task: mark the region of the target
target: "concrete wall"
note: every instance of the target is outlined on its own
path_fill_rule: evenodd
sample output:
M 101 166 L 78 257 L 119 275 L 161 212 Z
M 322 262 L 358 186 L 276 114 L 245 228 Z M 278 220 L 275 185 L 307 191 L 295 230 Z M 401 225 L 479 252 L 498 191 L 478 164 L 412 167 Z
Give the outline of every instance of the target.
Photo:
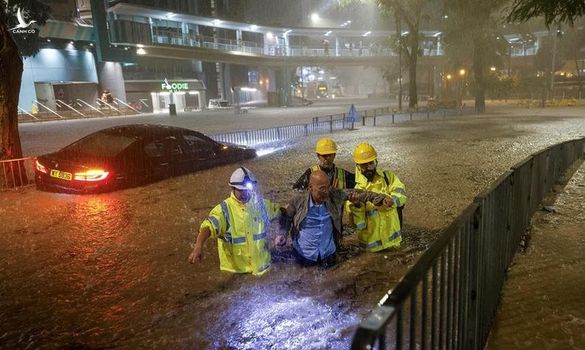
M 29 57 L 24 59 L 24 69 L 20 91 L 19 106 L 23 109 L 30 112 L 32 108 L 33 100 L 36 100 L 35 82 L 60 83 L 61 81 L 66 82 L 85 82 L 98 83 L 95 58 L 91 52 L 87 51 L 71 49 L 56 49 L 46 48 L 41 50 L 35 57 Z

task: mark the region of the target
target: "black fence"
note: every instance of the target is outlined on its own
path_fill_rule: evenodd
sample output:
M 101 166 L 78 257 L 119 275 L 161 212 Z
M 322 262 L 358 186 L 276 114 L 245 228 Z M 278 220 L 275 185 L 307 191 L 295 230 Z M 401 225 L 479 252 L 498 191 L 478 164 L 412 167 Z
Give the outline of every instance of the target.
M 381 299 L 377 306 L 360 325 L 354 336 L 352 349 L 470 349 L 484 349 L 495 316 L 507 270 L 533 215 L 545 195 L 575 161 L 584 156 L 585 137 L 552 146 L 531 156 L 518 164 L 495 181 L 489 189 L 477 196 L 475 200 L 439 237 L 398 284 Z
M 433 118 L 460 115 L 464 113 L 473 113 L 473 108 L 463 108 L 430 110 L 427 108 L 420 108 L 416 110 L 399 112 L 387 107 L 359 111 L 353 116 L 343 113 L 317 117 L 313 117 L 311 123 L 291 125 L 271 128 L 248 130 L 217 134 L 209 136 L 216 141 L 232 143 L 243 145 L 252 146 L 306 136 L 313 134 L 332 132 L 337 130 L 352 129 L 356 126 L 360 125 L 365 126 L 379 126 L 392 124 L 407 121 L 430 119 Z

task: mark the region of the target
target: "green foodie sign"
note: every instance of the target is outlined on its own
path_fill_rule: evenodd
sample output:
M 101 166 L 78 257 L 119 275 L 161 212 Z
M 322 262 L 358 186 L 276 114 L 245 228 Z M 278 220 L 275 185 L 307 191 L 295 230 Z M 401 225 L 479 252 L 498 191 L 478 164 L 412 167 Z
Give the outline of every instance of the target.
M 189 90 L 189 83 L 185 82 L 173 82 L 171 83 L 165 80 L 165 82 L 161 83 L 161 89 L 164 91 L 174 92 L 181 91 L 185 91 Z

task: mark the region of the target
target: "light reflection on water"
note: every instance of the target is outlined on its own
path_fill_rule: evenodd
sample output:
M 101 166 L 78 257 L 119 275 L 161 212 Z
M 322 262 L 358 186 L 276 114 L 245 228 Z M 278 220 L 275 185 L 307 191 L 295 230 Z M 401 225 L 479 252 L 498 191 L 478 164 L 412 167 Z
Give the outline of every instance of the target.
M 286 146 L 281 146 L 283 147 L 272 147 L 260 148 L 256 150 L 256 153 L 258 157 L 261 157 L 275 153 L 286 148 Z
M 296 295 L 276 287 L 254 287 L 244 295 L 240 294 L 229 299 L 230 307 L 223 316 L 219 318 L 213 334 L 216 339 L 212 348 L 255 349 L 331 349 L 350 348 L 351 334 L 359 320 L 358 316 L 350 310 L 346 303 L 339 301 L 332 304 L 320 300 L 316 297 Z
M 119 328 L 111 323 L 129 317 L 129 310 L 137 307 L 137 299 L 142 298 L 131 291 L 152 275 L 152 268 L 149 264 L 133 258 L 135 242 L 132 236 L 137 233 L 131 219 L 131 210 L 127 202 L 127 198 L 120 193 L 110 193 L 97 195 L 76 196 L 68 203 L 67 214 L 67 231 L 63 235 L 67 242 L 65 256 L 67 262 L 65 273 L 68 284 L 81 292 L 82 299 L 76 301 L 89 300 L 94 307 L 93 313 L 96 318 L 107 322 L 106 326 Z

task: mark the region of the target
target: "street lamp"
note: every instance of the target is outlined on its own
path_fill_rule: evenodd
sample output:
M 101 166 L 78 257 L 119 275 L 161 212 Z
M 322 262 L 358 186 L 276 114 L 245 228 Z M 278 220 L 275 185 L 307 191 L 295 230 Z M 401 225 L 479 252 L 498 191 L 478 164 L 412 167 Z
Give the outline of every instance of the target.
M 450 99 L 452 95 L 450 82 L 452 78 L 452 74 L 448 74 L 444 77 L 446 78 L 445 84 L 445 88 L 446 92 L 443 98 L 446 99 Z
M 462 104 L 463 90 L 464 79 L 466 72 L 466 70 L 464 69 L 460 69 L 459 72 L 460 77 L 459 86 L 459 105 L 461 108 Z

